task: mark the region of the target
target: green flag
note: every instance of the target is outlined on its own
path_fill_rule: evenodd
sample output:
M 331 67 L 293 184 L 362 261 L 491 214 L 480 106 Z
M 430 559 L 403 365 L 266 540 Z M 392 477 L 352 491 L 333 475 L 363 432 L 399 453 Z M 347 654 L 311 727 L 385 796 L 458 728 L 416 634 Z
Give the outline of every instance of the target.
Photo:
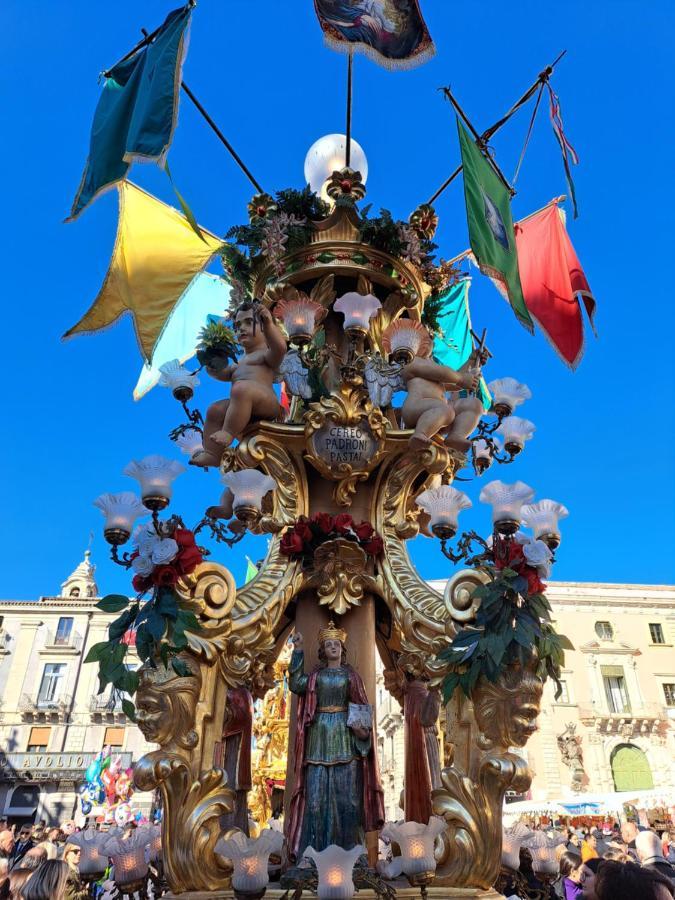
M 524 301 L 518 268 L 517 252 L 508 191 L 486 158 L 457 118 L 464 177 L 465 198 L 470 245 L 480 270 L 492 279 L 508 299 L 513 310 L 522 325 L 533 333 L 534 326 Z
M 247 563 L 247 567 L 245 577 L 245 585 L 250 581 L 255 577 L 256 577 L 259 571 L 257 567 L 251 560 L 247 555 L 246 557 Z

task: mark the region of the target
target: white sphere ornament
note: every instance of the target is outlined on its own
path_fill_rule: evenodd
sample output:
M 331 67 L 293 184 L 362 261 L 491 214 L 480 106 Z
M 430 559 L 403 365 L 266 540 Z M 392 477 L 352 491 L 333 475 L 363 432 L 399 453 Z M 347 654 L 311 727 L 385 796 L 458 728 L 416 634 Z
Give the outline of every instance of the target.
M 534 504 L 527 505 L 522 508 L 522 522 L 532 530 L 535 538 L 543 541 L 551 550 L 555 550 L 559 545 L 561 540 L 559 525 L 559 520 L 569 515 L 567 508 L 562 504 L 549 499 L 543 499 Z
M 484 486 L 479 496 L 481 502 L 492 505 L 493 511 L 493 523 L 497 531 L 503 534 L 514 534 L 518 529 L 521 519 L 521 506 L 533 499 L 535 490 L 519 480 L 511 485 L 495 480 Z
M 436 488 L 426 490 L 416 497 L 416 504 L 430 516 L 429 526 L 433 534 L 440 539 L 448 539 L 454 536 L 458 527 L 458 517 L 460 512 L 471 507 L 472 503 L 466 494 L 448 485 L 442 485 Z
M 304 174 L 305 180 L 314 192 L 320 195 L 321 199 L 328 203 L 332 203 L 326 191 L 326 183 L 334 172 L 343 169 L 346 165 L 346 136 L 342 134 L 329 134 L 317 140 L 309 149 L 305 158 L 304 167 Z M 350 168 L 360 173 L 362 183 L 366 184 L 368 173 L 368 164 L 364 151 L 357 141 L 351 138 L 350 145 Z
M 101 495 L 93 501 L 93 505 L 99 509 L 105 517 L 104 532 L 105 539 L 111 544 L 118 545 L 125 543 L 129 539 L 135 520 L 147 514 L 147 509 L 133 492 L 122 492 L 117 494 L 106 493 Z

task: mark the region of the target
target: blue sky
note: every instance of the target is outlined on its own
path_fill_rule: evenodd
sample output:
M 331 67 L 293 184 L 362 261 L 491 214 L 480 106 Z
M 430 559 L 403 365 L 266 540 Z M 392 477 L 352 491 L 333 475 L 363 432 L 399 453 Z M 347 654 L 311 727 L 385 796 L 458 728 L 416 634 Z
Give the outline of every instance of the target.
M 489 379 L 511 374 L 529 385 L 534 397 L 521 411 L 537 425 L 537 433 L 517 463 L 496 473 L 505 480 L 525 479 L 542 496 L 563 501 L 570 510 L 555 572 L 556 580 L 663 583 L 675 578 L 674 556 L 670 550 L 674 500 L 672 227 L 667 156 L 674 143 L 672 51 L 675 15 L 670 2 L 469 3 L 458 0 L 421 0 L 438 56 L 411 72 L 391 73 L 358 56 L 355 63 L 353 132 L 369 159 L 368 200 L 402 218 L 429 197 L 459 161 L 452 110 L 436 89 L 449 83 L 480 131 L 499 117 L 563 47 L 569 52 L 554 76 L 567 132 L 582 161 L 575 173 L 581 218 L 568 218 L 569 231 L 597 299 L 599 340 L 587 333 L 586 356 L 575 374 L 563 367 L 540 334 L 532 338 L 521 328 L 490 282 L 475 273 L 471 303 L 475 327 L 487 327 L 494 358 L 486 372 Z M 173 450 L 165 434 L 178 422 L 175 403 L 166 391 L 155 390 L 139 404 L 130 399 L 140 363 L 129 320 L 98 336 L 61 343 L 60 336 L 87 309 L 105 275 L 116 231 L 115 195 L 102 197 L 74 224 L 64 225 L 86 156 L 90 124 L 99 93 L 96 76 L 138 40 L 140 27 L 155 28 L 175 4 L 153 0 L 104 3 L 6 0 L 0 60 L 3 197 L 3 432 L 2 452 L 3 597 L 28 599 L 55 591 L 79 560 L 93 530 L 99 585 L 105 591 L 128 589 L 127 574 L 108 561 L 99 514 L 90 503 L 100 493 L 134 487 L 120 472 L 129 459 Z M 276 0 L 199 0 L 184 77 L 268 191 L 303 184 L 303 157 L 314 139 L 344 128 L 345 59 L 324 47 L 310 0 L 281 3 Z M 203 225 L 222 235 L 232 223 L 244 221 L 252 189 L 196 111 L 184 99 L 170 160 L 173 176 Z M 566 190 L 560 158 L 543 104 L 512 204 L 517 219 Z M 441 255 L 451 257 L 468 246 L 461 185 L 458 179 L 437 203 Z M 191 470 L 176 482 L 175 505 L 190 523 L 219 495 L 217 476 Z M 530 116 L 525 110 L 494 141 L 498 160 L 509 176 L 515 167 Z M 419 537 L 412 552 L 424 576 L 440 578 L 450 571 L 434 542 Z M 134 169 L 132 178 L 164 200 L 173 202 L 166 176 L 151 165 Z M 246 554 L 261 556 L 261 539 L 250 539 L 218 557 L 242 580 Z M 463 524 L 486 532 L 490 521 L 474 483 L 467 488 L 475 504 Z M 202 408 L 219 395 L 213 382 L 199 393 Z

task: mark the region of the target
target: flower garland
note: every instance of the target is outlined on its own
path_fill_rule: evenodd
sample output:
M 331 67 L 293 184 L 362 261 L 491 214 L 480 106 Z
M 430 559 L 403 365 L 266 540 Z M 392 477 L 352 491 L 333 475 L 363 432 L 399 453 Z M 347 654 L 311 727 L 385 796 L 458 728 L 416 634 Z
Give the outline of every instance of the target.
M 496 682 L 505 667 L 515 664 L 526 665 L 534 658 L 537 662 L 537 674 L 544 681 L 550 677 L 556 685 L 556 698 L 560 696 L 562 689 L 560 678 L 565 649 L 574 649 L 569 639 L 555 632 L 551 623 L 551 606 L 545 595 L 546 586 L 541 579 L 549 576 L 553 553 L 543 541 L 518 534 L 511 538 L 495 538 L 486 563 L 481 563 L 481 569 L 489 574 L 490 581 L 473 591 L 472 598 L 480 600 L 474 624 L 458 631 L 451 644 L 439 654 L 439 660 L 449 663 L 451 668 L 442 685 L 445 703 L 449 701 L 458 687 L 468 697 L 479 678 L 484 677 L 492 683 Z
M 383 541 L 369 522 L 363 521 L 357 524 L 350 514 L 342 513 L 334 516 L 320 511 L 309 518 L 302 516 L 284 533 L 280 545 L 281 552 L 292 558 L 301 558 L 308 563 L 320 545 L 328 541 L 342 538 L 355 542 L 370 556 L 379 556 L 384 550 Z
M 181 577 L 192 573 L 203 560 L 202 551 L 197 547 L 193 532 L 184 528 L 176 528 L 171 537 L 163 537 L 157 534 L 151 526 L 141 526 L 134 537 L 138 548 L 130 557 L 132 567 L 137 574 L 132 579 L 133 589 L 139 593 L 143 593 L 153 587 L 173 587 Z

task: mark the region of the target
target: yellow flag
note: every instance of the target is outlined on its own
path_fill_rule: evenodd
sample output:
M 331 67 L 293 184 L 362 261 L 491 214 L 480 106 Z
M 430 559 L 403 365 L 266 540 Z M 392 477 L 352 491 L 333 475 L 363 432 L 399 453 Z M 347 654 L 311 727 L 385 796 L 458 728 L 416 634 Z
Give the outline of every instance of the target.
M 132 314 L 137 338 L 143 357 L 150 361 L 153 350 L 172 311 L 193 280 L 210 261 L 224 241 L 202 228 L 204 240 L 200 239 L 183 215 L 130 182 L 124 181 L 117 185 L 119 200 L 119 219 L 114 251 L 103 286 L 91 307 L 78 323 L 68 330 L 64 337 L 80 333 L 91 333 L 108 327 L 127 311 Z

